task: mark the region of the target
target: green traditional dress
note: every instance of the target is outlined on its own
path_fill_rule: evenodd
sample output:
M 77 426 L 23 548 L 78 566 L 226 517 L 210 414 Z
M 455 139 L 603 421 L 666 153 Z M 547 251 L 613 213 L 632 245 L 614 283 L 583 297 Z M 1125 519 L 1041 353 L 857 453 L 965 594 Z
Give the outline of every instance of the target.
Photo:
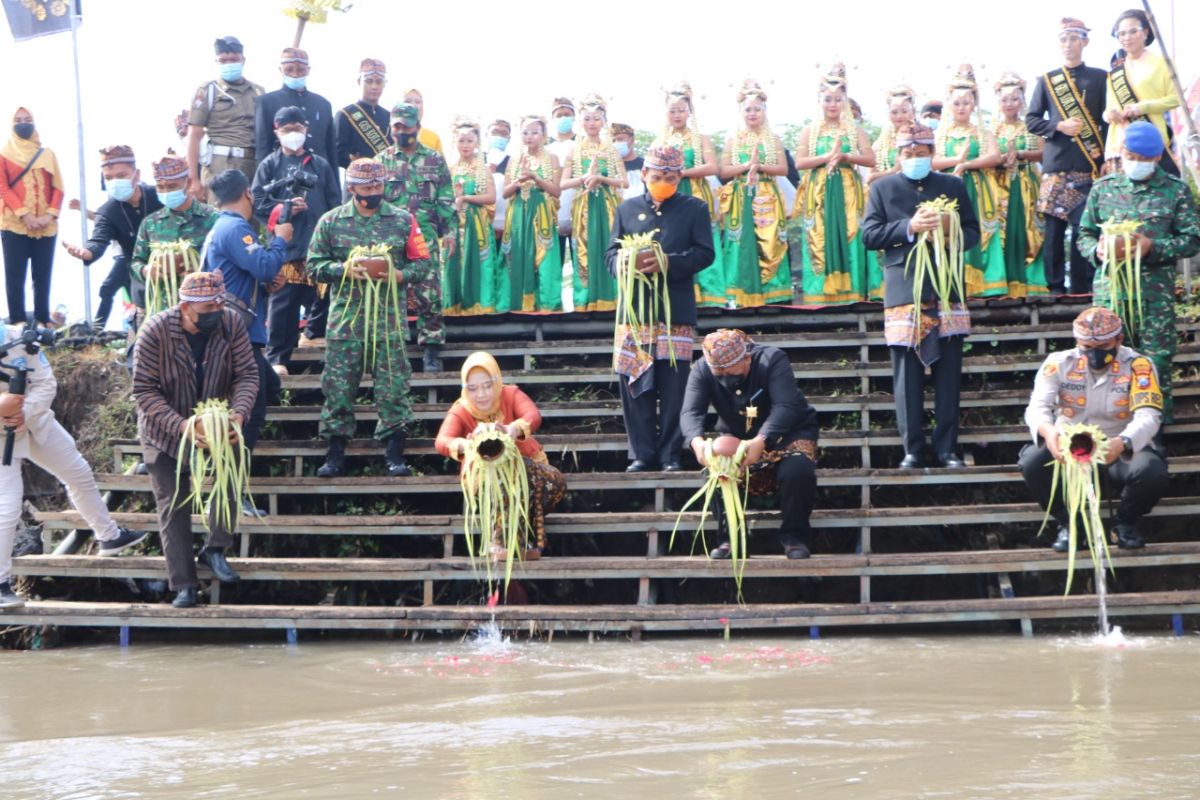
M 974 205 L 981 231 L 980 244 L 964 252 L 965 287 L 969 297 L 986 297 L 1004 295 L 1009 291 L 1001 231 L 1003 223 L 1003 195 L 994 170 L 966 170 L 962 176 L 968 196 Z M 944 128 L 939 128 L 935 150 L 935 156 L 957 158 L 963 146 L 969 142 L 967 160 L 979 158 L 981 151 L 980 139 L 976 126 L 962 127 L 951 124 Z
M 511 197 L 507 206 L 501 250 L 506 268 L 498 285 L 509 284 L 510 298 L 506 305 L 510 310 L 531 311 L 562 311 L 562 265 L 558 237 L 558 200 L 532 184 L 525 184 Z M 506 183 L 511 185 L 526 167 L 544 181 L 555 181 L 553 166 L 549 153 L 544 149 L 539 155 L 510 159 L 506 174 Z
M 803 302 L 807 304 L 824 304 L 854 302 L 868 297 L 867 254 L 859 235 L 859 226 L 866 206 L 861 177 L 855 165 L 844 162 L 833 172 L 823 165 L 806 171 L 797 192 L 792 216 L 802 220 L 805 234 L 802 269 Z M 852 122 L 832 126 L 818 122 L 809 128 L 809 156 L 821 156 L 830 153 L 839 140 L 842 153 L 849 154 L 857 152 L 857 130 Z M 874 288 L 878 294 L 878 283 Z
M 783 199 L 773 176 L 760 173 L 755 184 L 748 184 L 746 174 L 739 175 L 720 189 L 720 207 L 724 236 L 723 259 L 729 296 L 736 307 L 751 307 L 774 303 L 790 303 L 793 298 L 790 270 L 787 263 L 787 237 Z M 774 137 L 769 133 L 741 131 L 735 137 L 731 158 L 734 164 L 747 164 L 756 150 L 761 165 L 777 165 L 784 155 L 777 152 Z
M 459 225 L 455 251 L 443 264 L 442 283 L 444 312 L 448 315 L 472 315 L 496 313 L 509 310 L 510 293 L 507 273 L 503 268 L 496 248 L 493 227 L 494 205 L 484 206 L 465 202 L 459 214 Z M 463 196 L 481 194 L 491 184 L 492 178 L 482 157 L 478 155 L 469 162 L 460 162 L 451 167 L 451 179 L 458 192 Z
M 611 226 L 617 207 L 621 201 L 621 193 L 613 186 L 601 185 L 589 191 L 581 186 L 576 192 L 572 207 L 572 230 L 574 255 L 573 292 L 575 311 L 606 311 L 616 309 L 617 288 L 616 281 L 607 268 L 605 258 L 611 235 Z M 572 178 L 582 178 L 590 171 L 593 160 L 598 161 L 597 174 L 606 177 L 625 178 L 623 161 L 610 142 L 595 143 L 583 138 L 576 145 L 573 156 Z
M 1013 170 L 997 169 L 997 180 L 1006 193 L 1007 202 L 1003 232 L 1003 247 L 1009 296 L 1015 297 L 1047 295 L 1043 257 L 1044 219 L 1037 209 L 1040 186 L 1040 176 L 1037 168 L 1033 162 L 1019 160 Z M 1038 138 L 1030 135 L 1023 121 L 1012 124 L 1000 123 L 994 133 L 1003 152 L 1012 141 L 1018 151 L 1038 150 Z
M 729 299 L 727 293 L 726 272 L 724 268 L 719 219 L 711 187 L 705 177 L 683 177 L 679 183 L 678 192 L 684 195 L 699 197 L 708 205 L 712 219 L 712 227 L 715 258 L 712 264 L 695 275 L 696 305 L 710 307 L 727 307 Z M 691 131 L 683 135 L 673 131 L 653 142 L 655 146 L 665 145 L 679 148 L 683 154 L 685 170 L 704 165 L 701 134 Z

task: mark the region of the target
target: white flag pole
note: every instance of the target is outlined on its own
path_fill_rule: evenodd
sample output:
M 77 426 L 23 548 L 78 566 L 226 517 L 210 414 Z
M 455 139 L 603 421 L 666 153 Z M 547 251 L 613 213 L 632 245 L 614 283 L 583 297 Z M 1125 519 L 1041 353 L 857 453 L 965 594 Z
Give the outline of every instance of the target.
M 72 1 L 70 14 L 72 46 L 74 63 L 74 76 L 77 122 L 77 140 L 78 152 L 81 242 L 86 242 L 89 237 L 88 224 L 87 185 L 85 165 L 81 86 L 77 34 L 80 8 L 78 2 Z M 83 262 L 84 297 L 84 311 L 86 323 L 90 328 L 93 322 L 90 271 L 90 262 Z

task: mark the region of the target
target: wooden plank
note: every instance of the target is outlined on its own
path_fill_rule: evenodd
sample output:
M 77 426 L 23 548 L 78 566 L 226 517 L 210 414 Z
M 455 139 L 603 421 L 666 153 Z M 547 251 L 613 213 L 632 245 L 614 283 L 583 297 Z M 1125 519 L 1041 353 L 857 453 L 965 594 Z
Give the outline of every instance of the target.
M 1018 619 L 1023 616 L 1040 619 L 1094 618 L 1097 599 L 1089 594 L 1066 597 L 1036 597 L 1008 600 L 929 601 L 836 605 L 780 605 L 746 606 L 727 605 L 667 606 L 663 605 L 567 607 L 557 606 L 500 606 L 493 610 L 482 607 L 312 606 L 201 606 L 191 609 L 173 609 L 169 604 L 149 605 L 142 604 L 39 601 L 3 613 L 10 624 L 106 627 L 224 628 L 229 629 L 471 630 L 492 619 L 505 630 L 526 632 L 532 622 L 541 631 L 627 632 L 637 626 L 646 631 L 720 631 L 727 625 L 737 630 L 790 627 L 973 622 Z M 1200 591 L 1109 595 L 1109 616 L 1192 614 L 1200 612 Z
M 856 509 L 815 509 L 812 515 L 812 526 L 819 529 L 858 529 L 865 525 L 880 529 L 902 529 L 923 526 L 949 527 L 981 524 L 996 525 L 1042 521 L 1045 512 L 1033 503 L 986 505 Z M 414 535 L 437 536 L 462 533 L 461 517 L 352 517 L 307 515 L 296 517 L 266 517 L 256 522 L 242 521 L 240 529 L 255 534 L 320 535 Z M 555 535 L 661 531 L 674 528 L 678 514 L 669 512 L 552 513 L 547 516 L 547 532 Z M 1163 499 L 1150 514 L 1155 517 L 1200 515 L 1200 496 Z M 76 511 L 39 512 L 38 519 L 49 528 L 70 529 L 82 527 L 83 521 Z M 776 530 L 779 526 L 779 513 L 775 511 L 750 511 L 747 516 L 750 531 Z M 149 514 L 138 515 L 118 513 L 113 516 L 121 524 L 144 530 L 157 530 L 156 516 Z M 680 524 L 679 537 L 687 537 L 698 526 L 699 512 L 686 512 Z M 198 517 L 193 517 L 193 527 L 199 533 L 203 527 Z M 715 530 L 711 515 L 705 528 Z M 392 524 L 391 519 L 411 521 Z
M 888 555 L 820 554 L 804 560 L 790 560 L 782 556 L 754 556 L 746 561 L 744 575 L 749 578 L 979 574 L 1018 572 L 1066 571 L 1067 557 L 1048 549 L 1023 549 Z M 230 560 L 245 580 L 298 581 L 426 581 L 427 604 L 433 602 L 429 580 L 481 580 L 483 565 L 465 557 L 421 558 L 306 558 L 277 557 Z M 630 556 L 546 558 L 514 565 L 514 576 L 524 580 L 640 579 L 731 578 L 731 563 L 700 556 Z M 94 578 L 160 578 L 166 575 L 164 558 L 157 556 L 106 557 L 37 555 L 14 558 L 13 571 L 19 576 Z M 1167 543 L 1151 545 L 1141 551 L 1112 551 L 1114 568 L 1118 569 L 1200 564 L 1200 543 Z M 1090 558 L 1079 558 L 1077 569 L 1092 569 Z M 202 578 L 212 577 L 201 567 Z

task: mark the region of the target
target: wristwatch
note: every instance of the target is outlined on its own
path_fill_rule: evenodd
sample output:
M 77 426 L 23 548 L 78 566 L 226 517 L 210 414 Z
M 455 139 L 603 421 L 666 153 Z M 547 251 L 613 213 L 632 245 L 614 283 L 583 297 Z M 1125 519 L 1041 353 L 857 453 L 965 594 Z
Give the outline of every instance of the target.
M 1133 443 L 1130 437 L 1123 435 L 1117 437 L 1123 442 L 1124 448 L 1124 453 L 1128 455 L 1133 455 Z

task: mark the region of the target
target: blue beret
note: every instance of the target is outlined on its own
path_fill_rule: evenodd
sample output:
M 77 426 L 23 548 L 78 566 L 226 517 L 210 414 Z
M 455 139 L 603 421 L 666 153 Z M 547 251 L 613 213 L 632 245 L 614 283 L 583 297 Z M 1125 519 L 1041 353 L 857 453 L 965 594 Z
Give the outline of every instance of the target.
M 1155 125 L 1146 121 L 1138 121 L 1129 125 L 1125 132 L 1124 147 L 1135 154 L 1148 158 L 1153 158 L 1162 154 L 1164 147 L 1163 138 Z

